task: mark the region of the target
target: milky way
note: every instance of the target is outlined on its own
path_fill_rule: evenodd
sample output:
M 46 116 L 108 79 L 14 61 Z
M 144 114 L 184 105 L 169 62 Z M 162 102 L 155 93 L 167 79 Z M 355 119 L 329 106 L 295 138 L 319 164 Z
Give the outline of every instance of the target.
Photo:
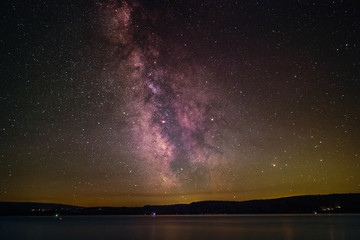
M 158 16 L 137 4 L 112 2 L 101 7 L 104 30 L 109 41 L 112 45 L 113 66 L 116 72 L 123 73 L 114 81 L 121 81 L 125 88 L 127 99 L 127 110 L 123 113 L 130 116 L 128 120 L 131 126 L 131 136 L 134 154 L 143 159 L 142 165 L 150 171 L 153 178 L 159 178 L 162 185 L 171 186 L 212 184 L 208 173 L 212 168 L 216 168 L 222 158 L 223 151 L 217 142 L 213 140 L 214 135 L 219 135 L 218 126 L 222 116 L 222 111 L 217 107 L 216 98 L 217 91 L 211 87 L 211 80 L 205 67 L 193 65 L 176 53 L 165 57 L 160 56 L 164 53 L 164 45 L 168 48 L 175 48 L 176 43 L 162 39 L 153 32 L 152 22 L 168 20 Z M 167 63 L 175 60 L 168 58 L 173 58 L 178 62 L 176 70 Z M 176 46 L 182 51 L 186 51 L 185 46 Z

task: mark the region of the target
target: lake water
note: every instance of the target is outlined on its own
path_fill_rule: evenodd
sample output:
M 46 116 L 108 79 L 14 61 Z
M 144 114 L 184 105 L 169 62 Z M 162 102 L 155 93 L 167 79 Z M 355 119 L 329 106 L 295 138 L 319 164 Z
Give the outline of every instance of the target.
M 67 240 L 71 239 L 84 240 L 100 239 L 119 240 L 136 239 L 183 240 L 187 239 L 196 240 L 229 239 L 256 240 L 304 240 L 309 239 L 320 240 L 324 239 L 331 240 L 360 240 L 360 215 L 220 215 L 205 216 L 81 216 L 62 216 L 62 220 L 54 217 L 0 217 L 0 240 L 14 239 L 23 240 L 29 239 L 44 240 L 56 239 Z

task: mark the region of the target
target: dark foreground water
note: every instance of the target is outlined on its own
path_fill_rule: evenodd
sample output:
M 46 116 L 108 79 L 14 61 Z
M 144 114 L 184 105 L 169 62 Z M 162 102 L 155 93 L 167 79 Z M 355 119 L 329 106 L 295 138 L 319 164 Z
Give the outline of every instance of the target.
M 15 239 L 23 240 L 30 239 L 59 239 L 63 240 L 74 239 L 82 240 L 103 239 L 119 240 L 134 239 L 150 239 L 183 240 L 188 239 L 195 240 L 230 239 L 257 240 L 261 239 L 272 240 L 290 240 L 297 239 L 302 240 L 309 239 L 320 240 L 324 239 L 337 240 L 360 240 L 360 215 L 234 215 L 217 216 L 158 216 L 154 217 L 148 216 L 63 216 L 62 220 L 54 217 L 0 217 L 0 240 Z

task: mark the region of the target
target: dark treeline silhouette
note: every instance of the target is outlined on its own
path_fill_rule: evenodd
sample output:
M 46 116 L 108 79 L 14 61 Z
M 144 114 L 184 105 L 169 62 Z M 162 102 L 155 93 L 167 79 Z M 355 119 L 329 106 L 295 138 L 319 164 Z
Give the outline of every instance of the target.
M 290 197 L 264 200 L 255 200 L 239 202 L 231 201 L 208 201 L 196 202 L 188 204 L 164 205 L 147 205 L 143 207 L 83 207 L 67 205 L 46 203 L 12 202 L 0 202 L 0 215 L 53 215 L 57 214 L 66 215 L 150 215 L 154 213 L 158 215 L 173 214 L 298 214 L 321 213 L 360 213 L 360 193 L 355 193 L 351 194 L 312 195 Z

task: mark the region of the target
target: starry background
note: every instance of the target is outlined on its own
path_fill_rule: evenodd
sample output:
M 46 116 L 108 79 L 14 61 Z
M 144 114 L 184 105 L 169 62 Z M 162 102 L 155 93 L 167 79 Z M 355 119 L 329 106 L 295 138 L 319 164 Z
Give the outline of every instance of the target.
M 116 206 L 141 206 L 147 204 L 171 204 L 205 200 L 244 200 L 297 195 L 360 192 L 360 70 L 360 10 L 353 1 L 195 1 L 186 0 L 168 1 L 163 0 L 151 1 L 31 1 L 6 0 L 1 3 L 1 21 L 0 38 L 1 58 L 0 201 L 25 201 L 50 202 L 91 206 L 107 205 Z

